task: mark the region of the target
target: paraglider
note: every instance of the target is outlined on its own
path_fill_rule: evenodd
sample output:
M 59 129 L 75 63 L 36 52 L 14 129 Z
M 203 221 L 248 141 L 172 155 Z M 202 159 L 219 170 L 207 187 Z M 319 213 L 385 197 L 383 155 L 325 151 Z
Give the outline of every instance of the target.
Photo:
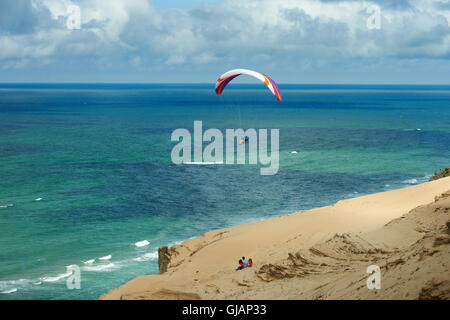
M 246 136 L 242 139 L 241 140 L 239 144 L 241 144 L 239 145 L 246 144 L 249 142 L 249 138 L 250 137 Z
M 221 95 L 224 89 L 228 84 L 232 80 L 242 74 L 248 75 L 253 77 L 259 80 L 265 84 L 276 98 L 281 102 L 282 98 L 279 89 L 276 83 L 268 76 L 258 72 L 246 69 L 233 69 L 221 75 L 218 79 L 216 83 L 215 90 L 216 94 Z M 250 137 L 246 136 L 241 139 L 239 143 L 240 145 L 249 143 L 249 138 Z
M 276 83 L 268 76 L 258 72 L 250 70 L 244 69 L 235 69 L 227 72 L 220 76 L 217 80 L 215 90 L 218 95 L 221 95 L 224 89 L 228 84 L 232 80 L 241 74 L 245 74 L 256 78 L 265 84 L 276 98 L 280 101 L 282 100 L 280 92 L 278 87 Z

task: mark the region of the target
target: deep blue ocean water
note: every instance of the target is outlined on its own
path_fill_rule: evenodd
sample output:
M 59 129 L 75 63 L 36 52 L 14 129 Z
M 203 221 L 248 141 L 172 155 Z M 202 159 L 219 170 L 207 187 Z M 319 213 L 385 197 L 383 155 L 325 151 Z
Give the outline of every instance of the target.
M 158 273 L 157 248 L 162 245 L 170 245 L 215 229 L 331 204 L 341 199 L 394 189 L 426 181 L 433 172 L 450 164 L 450 86 L 280 85 L 283 101 L 279 103 L 263 85 L 231 84 L 221 96 L 217 96 L 212 85 L 74 84 L 0 84 L 0 299 L 93 299 L 139 275 Z M 178 128 L 193 130 L 193 120 L 202 120 L 204 128 L 269 128 L 280 128 L 280 170 L 275 176 L 261 176 L 258 165 L 173 165 L 170 156 L 174 143 L 170 139 L 172 131 Z M 67 265 L 78 265 L 81 269 L 81 290 L 67 290 Z M 135 243 L 147 239 L 151 245 L 136 248 Z M 102 262 L 97 258 L 110 255 L 112 259 Z M 89 266 L 82 262 L 96 258 L 96 262 Z

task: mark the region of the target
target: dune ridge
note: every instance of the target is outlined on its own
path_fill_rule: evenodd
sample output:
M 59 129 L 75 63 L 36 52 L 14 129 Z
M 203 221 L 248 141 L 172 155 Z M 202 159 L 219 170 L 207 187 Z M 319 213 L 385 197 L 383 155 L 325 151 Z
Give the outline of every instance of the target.
M 205 233 L 201 236 L 167 248 L 160 248 L 159 256 L 161 275 L 141 276 L 101 296 L 100 299 L 289 299 L 450 299 L 450 230 L 450 176 L 441 179 L 400 189 L 340 201 L 333 205 Z M 366 288 L 367 266 L 377 264 L 381 270 L 381 290 L 370 290 Z M 254 267 L 235 272 L 237 260 L 243 255 L 254 260 Z

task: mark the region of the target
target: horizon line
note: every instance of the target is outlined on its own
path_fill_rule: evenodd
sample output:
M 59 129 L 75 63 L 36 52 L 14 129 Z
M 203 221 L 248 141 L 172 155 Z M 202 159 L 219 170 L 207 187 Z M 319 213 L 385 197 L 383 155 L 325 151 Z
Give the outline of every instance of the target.
M 66 81 L 58 82 L 37 82 L 33 81 L 15 82 L 1 82 L 0 80 L 0 85 L 23 84 L 49 84 L 47 85 L 56 84 L 85 84 L 89 85 L 102 84 L 115 85 L 113 84 L 122 85 L 126 84 L 135 85 L 200 85 L 215 85 L 215 82 L 75 82 L 77 81 L 71 82 Z M 450 86 L 450 83 L 288 83 L 278 82 L 279 85 L 360 85 L 358 86 L 379 85 L 402 86 L 402 85 L 417 86 Z M 258 83 L 235 83 L 235 85 L 258 85 Z

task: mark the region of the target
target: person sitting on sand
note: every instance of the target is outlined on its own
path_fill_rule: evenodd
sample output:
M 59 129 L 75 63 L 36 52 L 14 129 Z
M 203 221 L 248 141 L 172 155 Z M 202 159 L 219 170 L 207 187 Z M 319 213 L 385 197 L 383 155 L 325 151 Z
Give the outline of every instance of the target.
M 245 258 L 246 257 L 242 257 L 242 260 L 244 268 L 247 267 L 247 262 Z
M 253 263 L 251 257 L 248 261 L 248 267 L 252 267 L 253 265 Z
M 244 268 L 244 265 L 242 260 L 239 260 L 239 266 L 236 270 L 236 271 L 241 270 Z

